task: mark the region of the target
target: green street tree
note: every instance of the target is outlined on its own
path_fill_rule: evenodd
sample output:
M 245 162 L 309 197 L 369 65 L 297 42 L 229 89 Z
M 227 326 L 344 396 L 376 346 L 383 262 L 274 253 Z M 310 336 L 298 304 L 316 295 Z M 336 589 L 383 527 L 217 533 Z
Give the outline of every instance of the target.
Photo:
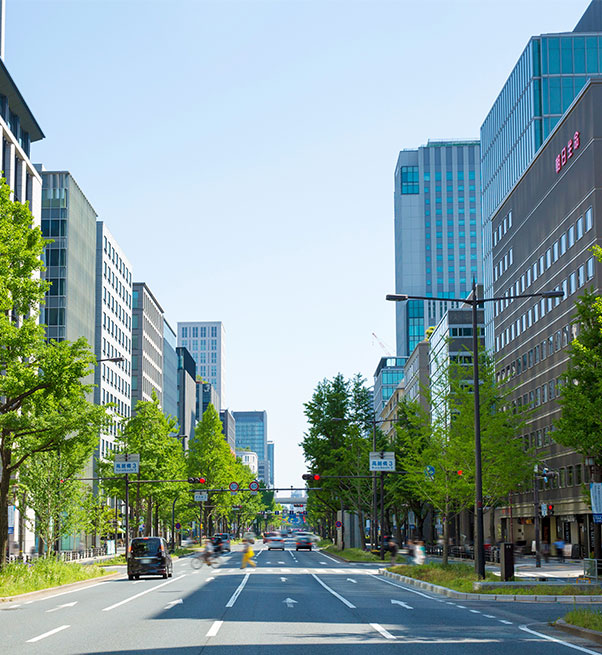
M 0 560 L 0 568 L 4 565 L 8 539 L 8 506 L 11 493 L 11 480 L 16 480 L 21 468 L 35 453 L 55 452 L 69 439 L 92 452 L 99 429 L 105 418 L 105 409 L 89 403 L 85 396 L 92 389 L 82 381 L 90 374 L 95 359 L 85 339 L 59 343 L 46 341 L 44 327 L 38 323 L 39 309 L 49 285 L 38 277 L 43 268 L 41 258 L 45 242 L 39 229 L 33 226 L 33 218 L 26 204 L 10 201 L 10 189 L 2 179 L 0 185 Z
M 562 410 L 562 414 L 555 424 L 554 441 L 573 449 L 585 457 L 594 458 L 593 481 L 601 482 L 602 454 L 602 298 L 591 289 L 584 291 L 575 303 L 575 315 L 573 321 L 576 333 L 568 349 L 569 358 L 567 368 L 562 378 L 563 383 L 557 401 Z M 600 559 L 602 555 L 599 523 L 594 526 L 594 557 Z M 594 252 L 599 261 L 602 261 L 602 250 L 595 246 Z
M 140 455 L 140 468 L 138 474 L 130 476 L 130 502 L 132 517 L 132 526 L 138 531 L 144 524 L 144 534 L 149 536 L 153 531 L 158 534 L 160 518 L 166 519 L 171 510 L 173 499 L 187 490 L 187 482 L 170 482 L 170 480 L 185 480 L 185 460 L 180 441 L 172 436 L 176 431 L 177 423 L 173 417 L 166 417 L 159 405 L 158 399 L 154 393 L 152 401 L 139 401 L 136 405 L 134 414 L 122 421 L 120 433 L 116 441 L 118 451 Z M 105 480 L 102 484 L 107 496 L 116 496 L 123 500 L 125 496 L 125 483 L 121 481 Z M 98 464 L 101 477 L 113 477 L 114 451 L 105 461 Z M 159 483 L 145 483 L 144 480 L 166 480 Z

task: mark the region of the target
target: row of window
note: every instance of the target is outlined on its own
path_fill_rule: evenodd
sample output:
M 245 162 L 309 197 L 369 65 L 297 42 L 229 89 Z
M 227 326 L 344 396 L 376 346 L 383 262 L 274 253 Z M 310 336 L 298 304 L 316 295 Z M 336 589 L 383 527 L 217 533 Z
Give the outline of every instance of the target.
M 130 384 L 121 376 L 113 369 L 115 368 L 103 364 L 102 369 L 102 381 L 111 386 L 124 395 L 129 398 L 131 393 Z M 127 361 L 123 362 L 124 366 L 124 373 L 129 376 L 131 372 Z
M 193 354 L 199 351 L 207 351 L 208 347 L 208 339 L 191 339 L 191 340 L 182 338 L 182 346 L 189 349 Z M 209 344 L 211 351 L 217 351 L 217 339 L 210 339 Z
M 533 306 L 508 327 L 496 336 L 496 353 L 510 343 L 543 317 L 555 307 L 586 284 L 586 282 L 594 277 L 595 269 L 595 258 L 591 257 L 575 271 L 570 274 L 555 290 L 562 290 L 564 294 L 563 298 L 543 298 L 535 302 Z M 503 301 L 496 301 L 496 314 L 509 304 L 510 298 Z
M 107 288 L 103 286 L 103 302 L 109 310 L 111 310 L 125 327 L 127 329 L 131 331 L 132 327 L 131 315 L 125 310 L 116 298 Z
M 497 281 L 498 278 L 502 276 L 513 263 L 513 248 L 510 248 L 498 262 L 498 263 L 494 268 L 494 281 Z
M 455 212 L 453 207 L 449 206 L 448 205 L 446 213 L 448 216 L 452 216 L 457 213 L 459 215 L 465 215 L 465 207 L 459 207 L 456 212 Z M 438 216 L 442 215 L 442 207 L 436 207 L 435 211 L 435 215 Z M 476 215 L 476 207 L 469 207 L 469 215 Z M 425 216 L 430 216 L 431 214 L 430 208 L 427 206 L 425 209 Z
M 123 300 L 128 308 L 132 309 L 132 296 L 130 292 L 130 287 L 126 287 L 111 268 L 107 262 L 103 262 L 103 277 L 107 279 L 112 288 L 116 291 L 117 295 Z
M 435 171 L 434 178 L 429 171 L 425 171 L 423 176 L 425 182 L 429 182 L 432 178 L 436 181 L 442 181 L 442 175 L 441 171 Z M 456 174 L 456 180 L 465 180 L 465 175 L 463 170 L 458 170 Z M 453 180 L 453 171 L 447 170 L 445 178 L 448 182 L 449 181 Z M 474 170 L 469 170 L 468 180 L 476 180 L 476 174 Z
M 199 338 L 197 337 L 205 338 L 208 336 L 215 338 L 217 337 L 217 326 L 210 326 L 210 331 L 209 335 L 207 326 L 183 326 L 181 329 L 181 334 L 182 338 L 188 338 L 189 336 L 192 338 Z
M 103 329 L 107 331 L 125 350 L 126 352 L 131 353 L 132 345 L 131 339 L 107 313 L 103 312 Z
M 104 251 L 110 258 L 112 262 L 117 268 L 119 272 L 131 287 L 132 281 L 132 276 L 131 272 L 119 254 L 110 242 L 105 235 L 104 240 Z
M 113 394 L 103 388 L 102 393 L 102 404 L 105 405 L 110 403 L 114 405 L 116 413 L 121 417 L 129 417 L 131 410 L 130 404 L 122 401 Z M 109 430 L 110 434 L 112 432 Z
M 585 233 L 591 230 L 593 226 L 593 211 L 591 207 L 558 238 L 525 272 L 516 282 L 513 288 L 509 289 L 506 295 L 517 295 L 524 292 L 547 270 L 579 240 L 583 237 Z M 507 300 L 496 304 L 496 315 L 510 304 Z
M 498 225 L 498 227 L 493 229 L 493 245 L 496 246 L 497 244 L 508 231 L 512 226 L 512 211 L 508 211 L 510 212 L 502 219 Z

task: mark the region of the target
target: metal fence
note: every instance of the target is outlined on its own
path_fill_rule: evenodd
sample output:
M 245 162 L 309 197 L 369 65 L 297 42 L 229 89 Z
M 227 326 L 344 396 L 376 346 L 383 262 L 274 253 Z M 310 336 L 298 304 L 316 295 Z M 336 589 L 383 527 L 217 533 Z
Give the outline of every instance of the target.
M 101 547 L 97 547 L 66 551 L 60 551 L 57 553 L 42 553 L 44 554 L 35 553 L 15 555 L 8 556 L 7 561 L 10 562 L 18 561 L 27 563 L 31 563 L 41 558 L 48 557 L 53 557 L 58 560 L 68 562 L 96 558 L 107 554 L 107 549 L 105 545 Z

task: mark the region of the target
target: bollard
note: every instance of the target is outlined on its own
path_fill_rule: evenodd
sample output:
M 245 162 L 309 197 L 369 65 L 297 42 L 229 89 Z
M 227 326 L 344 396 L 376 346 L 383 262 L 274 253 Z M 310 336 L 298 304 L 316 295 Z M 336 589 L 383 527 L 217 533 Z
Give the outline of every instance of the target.
M 500 576 L 502 581 L 509 581 L 513 579 L 514 575 L 514 560 L 513 543 L 502 543 L 500 547 Z

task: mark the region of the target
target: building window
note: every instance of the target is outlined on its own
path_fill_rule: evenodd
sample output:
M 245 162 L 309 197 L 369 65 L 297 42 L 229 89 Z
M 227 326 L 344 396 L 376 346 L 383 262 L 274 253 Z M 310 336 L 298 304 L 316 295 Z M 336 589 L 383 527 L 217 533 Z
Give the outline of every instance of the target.
M 592 229 L 593 225 L 593 212 L 591 207 L 586 211 L 585 216 L 585 231 L 588 231 Z
M 576 223 L 576 237 L 578 241 L 583 236 L 584 232 L 583 216 L 582 216 L 580 217 L 579 217 Z
M 573 246 L 575 242 L 575 226 L 573 225 L 569 228 L 568 233 L 568 246 L 569 248 Z
M 587 275 L 587 280 L 589 280 L 593 278 L 594 274 L 594 258 L 592 257 L 588 259 L 586 264 L 587 270 L 586 269 Z
M 400 191 L 402 195 L 411 194 L 419 194 L 419 189 L 418 166 L 406 166 L 401 168 L 401 187 Z

